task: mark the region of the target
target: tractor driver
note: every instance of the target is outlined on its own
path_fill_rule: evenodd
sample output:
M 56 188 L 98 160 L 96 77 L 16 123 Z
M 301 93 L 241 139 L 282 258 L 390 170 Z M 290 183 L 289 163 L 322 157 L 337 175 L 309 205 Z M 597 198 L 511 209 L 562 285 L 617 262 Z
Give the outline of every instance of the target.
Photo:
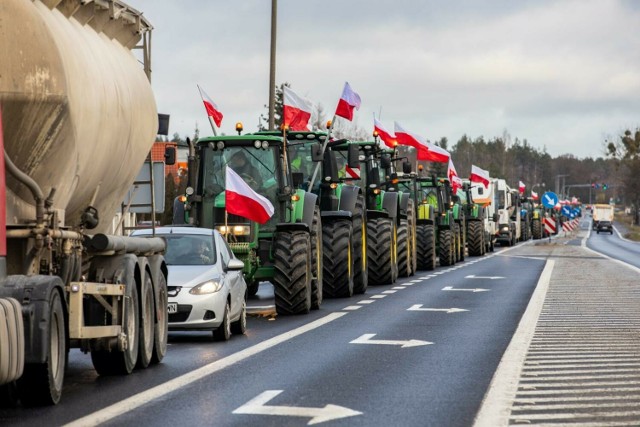
M 228 166 L 239 175 L 255 190 L 260 189 L 263 185 L 263 180 L 257 168 L 253 166 L 249 160 L 248 160 L 244 151 L 239 151 L 231 157 L 228 163 Z

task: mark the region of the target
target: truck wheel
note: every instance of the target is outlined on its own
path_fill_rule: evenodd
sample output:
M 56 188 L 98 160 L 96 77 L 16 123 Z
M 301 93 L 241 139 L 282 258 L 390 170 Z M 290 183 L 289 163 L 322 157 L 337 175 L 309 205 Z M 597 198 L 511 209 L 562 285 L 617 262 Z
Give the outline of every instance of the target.
M 532 227 L 532 235 L 533 239 L 541 239 L 542 237 L 541 226 L 541 222 L 538 220 L 533 220 Z
M 225 307 L 222 318 L 222 322 L 212 333 L 214 341 L 226 341 L 230 339 L 231 335 L 230 310 L 230 306 L 227 300 Z
M 409 277 L 411 273 L 410 270 L 411 257 L 410 256 L 410 247 L 408 233 L 408 228 L 407 219 L 402 219 L 400 225 L 398 228 L 397 240 L 398 244 L 398 270 L 399 276 L 404 277 Z
M 138 309 L 139 305 L 138 300 L 138 294 L 132 270 L 125 277 L 126 294 L 124 300 L 124 308 L 123 331 L 126 335 L 127 347 L 122 353 L 116 349 L 112 351 L 104 350 L 95 350 L 91 351 L 91 357 L 93 365 L 99 375 L 119 375 L 130 374 L 133 370 L 137 361 L 139 348 L 138 343 L 139 320 Z
M 168 315 L 166 307 L 168 306 L 168 299 L 166 282 L 166 278 L 163 272 L 161 270 L 158 275 L 158 282 L 156 285 L 158 289 L 158 306 L 155 307 L 156 313 L 156 321 L 154 329 L 154 344 L 151 362 L 153 364 L 160 363 L 166 354 L 168 342 Z
M 352 236 L 352 221 L 338 220 L 324 224 L 322 229 L 323 249 L 323 291 L 327 296 L 332 298 L 341 297 L 352 297 L 354 290 L 354 278 Z
M 388 218 L 376 218 L 367 221 L 367 256 L 369 285 L 380 285 L 393 283 L 393 265 L 394 257 L 392 253 L 394 248 L 393 237 L 393 228 L 392 219 Z
M 407 208 L 408 226 L 408 239 L 410 247 L 409 249 L 409 253 L 411 260 L 409 264 L 410 269 L 409 276 L 416 274 L 417 270 L 417 249 L 416 226 L 416 220 L 414 203 L 412 199 L 409 199 Z
M 140 315 L 139 323 L 140 327 L 139 332 L 139 349 L 136 368 L 147 368 L 151 362 L 154 349 L 155 323 L 155 312 L 153 286 L 150 274 L 148 271 L 144 273 L 144 278 L 140 288 L 140 305 L 139 309 Z
M 241 311 L 239 319 L 231 323 L 231 333 L 238 335 L 245 335 L 247 328 L 247 310 L 246 301 L 243 300 L 242 305 Z
M 472 221 L 468 223 L 469 231 L 468 236 L 468 240 L 469 256 L 478 256 L 482 255 L 484 242 L 483 241 L 483 237 L 484 231 L 480 222 Z
M 466 225 L 463 221 L 459 226 L 460 236 L 460 255 L 459 260 L 464 262 L 465 258 L 466 246 L 467 242 L 467 238 L 466 233 L 467 235 Z
M 310 237 L 309 233 L 302 231 L 283 231 L 276 233 L 274 247 L 274 273 L 273 282 L 275 294 L 275 304 L 277 313 L 283 315 L 305 314 L 309 313 L 311 306 L 311 282 Z
M 323 298 L 323 243 L 321 234 L 322 230 L 320 211 L 319 206 L 315 206 L 311 230 L 311 270 L 312 274 L 311 283 L 311 309 L 315 310 L 319 309 Z
M 364 210 L 364 197 L 360 194 L 357 198 L 353 217 L 352 237 L 353 241 L 354 289 L 354 294 L 363 294 L 366 290 L 368 286 L 367 253 L 366 249 L 367 235 L 367 231 L 366 218 Z
M 13 298 L 0 298 L 0 343 L 3 343 L 0 347 L 0 385 L 7 385 L 0 388 L 4 396 L 10 400 L 0 399 L 0 402 L 5 401 L 8 403 L 15 400 L 11 396 L 15 395 L 15 381 L 23 374 L 24 366 L 24 351 L 25 347 L 24 340 L 24 330 L 22 314 L 22 308 L 19 302 Z
M 421 224 L 416 227 L 417 253 L 416 257 L 417 259 L 417 270 L 434 270 L 436 267 L 436 247 L 434 226 L 431 224 Z
M 255 280 L 253 281 L 247 285 L 247 288 L 248 296 L 251 297 L 256 295 L 259 289 L 259 281 Z
M 67 356 L 66 322 L 60 293 L 54 290 L 49 299 L 48 339 L 46 345 L 46 361 L 42 363 L 26 364 L 23 375 L 18 382 L 21 400 L 24 405 L 29 406 L 51 405 L 59 402 L 62 392 Z
M 438 242 L 438 255 L 440 263 L 440 266 L 449 266 L 454 264 L 454 258 L 452 248 L 452 230 L 444 229 L 440 230 Z

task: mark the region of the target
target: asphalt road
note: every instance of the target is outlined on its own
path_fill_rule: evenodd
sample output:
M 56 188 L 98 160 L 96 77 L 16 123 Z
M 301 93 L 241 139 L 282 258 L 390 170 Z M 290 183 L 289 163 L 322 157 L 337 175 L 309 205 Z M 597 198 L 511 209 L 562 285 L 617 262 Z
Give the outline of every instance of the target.
M 463 426 L 471 425 L 496 368 L 528 303 L 544 265 L 544 260 L 510 256 L 511 251 L 498 250 L 496 254 L 479 258 L 471 258 L 450 268 L 441 268 L 402 280 L 393 286 L 370 287 L 365 294 L 348 299 L 325 300 L 320 310 L 305 316 L 285 317 L 250 317 L 247 336 L 235 336 L 227 343 L 213 342 L 207 333 L 171 333 L 168 355 L 160 365 L 125 377 L 100 378 L 95 374 L 88 355 L 72 350 L 62 401 L 57 407 L 0 409 L 0 425 L 62 425 L 76 421 L 81 425 L 103 424 L 117 426 L 151 425 L 160 426 L 305 425 L 337 418 L 330 425 L 388 426 L 393 425 L 416 426 L 434 425 Z M 264 287 L 254 305 L 269 305 L 269 288 Z M 460 309 L 450 312 L 433 310 Z
M 640 243 L 631 241 L 623 238 L 614 222 L 614 234 L 604 233 L 597 234 L 596 231 L 592 231 L 586 243 L 587 247 L 611 258 L 619 260 L 636 267 L 640 268 Z

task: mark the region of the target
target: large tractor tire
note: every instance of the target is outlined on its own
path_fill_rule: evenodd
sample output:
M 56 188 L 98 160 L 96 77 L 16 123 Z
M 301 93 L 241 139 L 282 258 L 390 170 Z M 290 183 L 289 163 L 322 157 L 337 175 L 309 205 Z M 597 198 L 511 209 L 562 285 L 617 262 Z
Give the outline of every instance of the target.
M 454 252 L 452 246 L 453 241 L 454 237 L 452 230 L 448 229 L 440 230 L 438 238 L 438 255 L 440 263 L 440 266 L 449 266 L 454 264 L 455 262 Z
M 408 202 L 407 211 L 408 223 L 408 239 L 410 246 L 409 250 L 409 254 L 411 259 L 409 263 L 410 271 L 409 276 L 416 274 L 417 270 L 417 249 L 416 226 L 416 220 L 414 203 L 411 198 Z
M 533 239 L 541 239 L 542 237 L 542 225 L 540 220 L 534 219 L 532 223 L 532 235 Z
M 274 247 L 274 273 L 273 282 L 275 294 L 275 303 L 277 314 L 284 315 L 307 314 L 311 308 L 311 266 L 310 233 L 303 231 L 282 231 L 276 233 Z
M 466 256 L 467 234 L 465 221 L 461 222 L 459 226 L 460 234 L 460 252 L 459 261 L 464 261 Z
M 122 352 L 116 350 L 110 351 L 105 349 L 95 350 L 91 350 L 91 357 L 94 368 L 101 375 L 113 375 L 130 374 L 133 370 L 137 362 L 139 350 L 139 322 L 140 318 L 139 313 L 139 309 L 138 292 L 132 264 L 125 261 L 124 266 L 125 272 L 122 279 L 125 286 L 124 310 L 124 317 L 122 321 L 123 331 L 126 335 L 127 344 L 126 349 Z M 94 303 L 91 308 L 94 313 L 93 317 L 105 312 L 101 304 Z M 110 316 L 107 315 L 108 319 L 108 324 L 110 324 Z
M 470 221 L 468 224 L 468 247 L 470 256 L 482 256 L 484 249 L 484 231 L 482 223 L 475 221 Z
M 319 206 L 315 206 L 311 230 L 311 271 L 312 275 L 311 282 L 311 309 L 315 310 L 319 309 L 323 298 L 323 255 L 322 226 Z
M 323 291 L 326 296 L 331 298 L 342 297 L 352 297 L 354 290 L 353 248 L 352 245 L 352 222 L 349 220 L 337 220 L 323 224 L 322 230 L 323 248 Z
M 63 306 L 63 299 L 59 292 L 55 290 L 51 294 L 49 299 L 48 320 L 48 329 L 46 347 L 46 361 L 42 363 L 31 363 L 25 365 L 23 374 L 17 383 L 20 391 L 20 399 L 25 406 L 36 406 L 57 404 L 61 397 L 67 357 L 66 321 Z M 135 364 L 135 358 L 132 363 Z
M 376 218 L 367 221 L 367 256 L 369 285 L 379 285 L 390 284 L 394 282 L 394 270 L 398 267 L 393 265 L 396 258 L 393 253 L 394 249 L 394 227 L 393 220 L 389 218 Z
M 168 298 L 166 281 L 166 277 L 161 270 L 157 276 L 156 288 L 158 289 L 158 305 L 156 308 L 156 323 L 154 329 L 154 348 L 151 363 L 154 364 L 160 363 L 166 354 L 168 343 L 168 315 L 166 307 L 168 306 Z
M 461 234 L 460 225 L 456 223 L 455 223 L 453 227 L 453 243 L 454 259 L 454 263 L 455 263 L 459 262 L 461 258 L 460 254 L 461 244 Z
M 421 224 L 416 227 L 417 252 L 416 256 L 417 260 L 417 270 L 435 270 L 437 261 L 436 252 L 436 245 L 434 224 Z
M 411 257 L 410 253 L 411 249 L 409 240 L 408 219 L 402 219 L 397 229 L 398 260 L 398 273 L 400 277 L 409 277 L 411 274 Z
M 367 228 L 366 217 L 364 207 L 365 204 L 363 195 L 358 195 L 355 208 L 352 219 L 353 223 L 352 246 L 353 244 L 354 292 L 356 294 L 363 294 L 366 290 L 368 286 L 367 251 Z

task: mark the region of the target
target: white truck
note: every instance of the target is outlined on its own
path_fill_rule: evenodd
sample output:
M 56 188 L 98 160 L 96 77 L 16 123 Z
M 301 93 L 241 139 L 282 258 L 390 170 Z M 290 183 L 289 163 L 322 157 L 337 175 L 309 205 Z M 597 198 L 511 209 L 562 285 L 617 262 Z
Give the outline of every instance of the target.
M 592 229 L 596 231 L 599 221 L 607 221 L 612 223 L 614 219 L 614 206 L 607 204 L 594 204 L 592 212 Z
M 473 183 L 471 190 L 473 202 L 483 206 L 486 214 L 483 223 L 484 223 L 485 237 L 485 251 L 488 252 L 494 250 L 498 232 L 498 222 L 497 205 L 495 197 L 495 190 L 496 184 L 494 179 L 490 179 L 488 187 L 486 187 L 480 183 Z
M 521 223 L 519 203 L 519 196 L 517 192 L 509 187 L 504 179 L 495 179 L 495 190 L 494 195 L 497 209 L 498 219 L 497 242 L 503 245 L 513 246 L 521 239 Z
M 0 9 L 0 148 L 5 160 L 0 163 L 0 395 L 28 405 L 56 404 L 60 400 L 69 348 L 78 348 L 91 355 L 92 364 L 100 375 L 126 374 L 162 360 L 167 347 L 167 268 L 162 254 L 166 245 L 161 238 L 139 238 L 110 235 L 111 222 L 147 156 L 158 132 L 158 114 L 150 82 L 149 47 L 151 26 L 141 13 L 117 0 L 1 0 Z M 144 71 L 131 51 L 142 47 Z

